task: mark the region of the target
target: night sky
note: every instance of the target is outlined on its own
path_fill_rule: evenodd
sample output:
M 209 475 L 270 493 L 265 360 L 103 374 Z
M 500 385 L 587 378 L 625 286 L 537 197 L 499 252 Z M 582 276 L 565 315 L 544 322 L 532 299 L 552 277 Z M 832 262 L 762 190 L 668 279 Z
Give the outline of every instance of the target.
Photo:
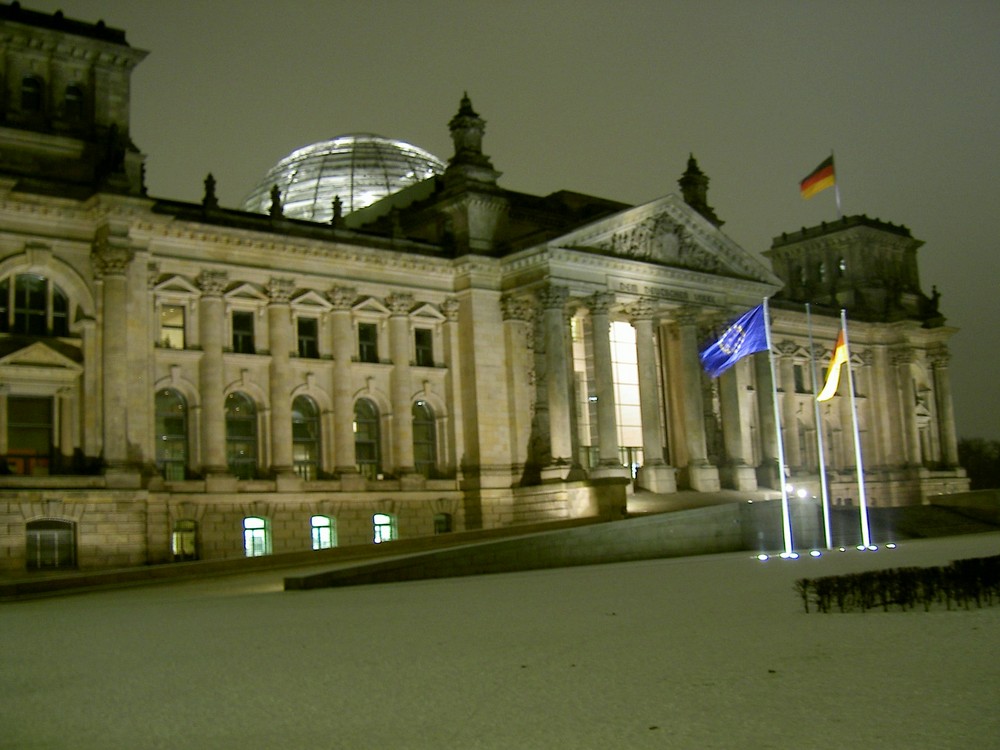
M 222 205 L 235 208 L 274 162 L 298 147 L 349 132 L 372 132 L 413 142 L 446 160 L 453 153 L 447 126 L 465 90 L 487 125 L 484 145 L 506 188 L 542 195 L 565 188 L 638 205 L 676 191 L 690 152 L 711 180 L 709 199 L 732 239 L 750 249 L 767 250 L 776 235 L 838 218 L 832 189 L 803 202 L 797 182 L 834 151 L 843 211 L 905 225 L 926 244 L 919 253 L 924 291 L 936 284 L 947 321 L 961 330 L 952 340 L 952 375 L 959 436 L 1000 439 L 1000 242 L 996 223 L 1000 206 L 1000 4 L 993 0 L 891 0 L 855 2 L 660 0 L 617 2 L 582 0 L 455 0 L 338 2 L 334 0 L 22 0 L 22 6 L 124 29 L 131 45 L 151 52 L 132 77 L 132 139 L 147 156 L 148 191 L 155 197 L 200 201 L 206 173 L 213 172 Z

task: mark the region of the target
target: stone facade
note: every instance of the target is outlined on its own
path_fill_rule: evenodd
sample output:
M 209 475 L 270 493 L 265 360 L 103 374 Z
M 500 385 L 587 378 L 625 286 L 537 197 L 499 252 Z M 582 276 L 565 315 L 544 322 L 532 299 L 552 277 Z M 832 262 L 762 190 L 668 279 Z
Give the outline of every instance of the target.
M 811 366 L 826 367 L 843 306 L 849 310 L 868 494 L 873 504 L 917 503 L 936 493 L 968 489 L 957 459 L 948 370 L 948 327 L 916 278 L 916 242 L 906 230 L 861 217 L 779 238 L 767 255 L 740 247 L 719 230 L 722 223 L 707 204 L 707 179 L 691 158 L 678 194 L 636 207 L 567 191 L 540 197 L 506 191 L 482 147 L 485 125 L 466 96 L 449 124 L 456 150 L 443 174 L 327 224 L 285 218 L 277 201 L 267 215 L 219 207 L 210 175 L 202 204 L 148 198 L 142 182 L 143 155 L 128 137 L 129 73 L 145 54 L 130 47 L 121 31 L 0 5 L 4 50 L 0 146 L 0 488 L 0 569 L 8 573 L 51 567 L 95 568 L 271 553 L 583 516 L 622 517 L 628 492 L 736 489 L 749 493 L 778 486 L 772 392 L 766 354 L 746 358 L 716 381 L 704 376 L 697 352 L 723 321 L 771 296 L 778 393 L 790 481 L 815 493 L 818 480 Z M 843 504 L 856 501 L 848 398 L 838 396 L 819 410 L 833 498 Z M 812 304 L 811 350 L 803 303 Z

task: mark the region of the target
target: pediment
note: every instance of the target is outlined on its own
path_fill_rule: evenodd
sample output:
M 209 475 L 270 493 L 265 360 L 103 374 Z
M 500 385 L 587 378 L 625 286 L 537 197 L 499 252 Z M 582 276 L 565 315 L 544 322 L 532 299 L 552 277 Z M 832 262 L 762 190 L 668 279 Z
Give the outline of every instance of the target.
M 440 323 L 446 320 L 445 316 L 433 306 L 429 304 L 422 304 L 410 313 L 411 320 L 419 321 L 423 321 L 427 322 Z
M 269 297 L 253 285 L 248 283 L 243 283 L 226 292 L 225 297 L 230 302 L 239 300 L 240 301 L 267 302 Z
M 390 310 L 383 304 L 373 297 L 368 297 L 352 307 L 353 313 L 363 313 L 385 316 L 390 315 Z
M 307 291 L 295 297 L 291 300 L 291 305 L 299 309 L 303 309 L 319 311 L 327 311 L 333 308 L 331 303 L 314 291 Z
M 190 296 L 199 296 L 200 292 L 198 288 L 182 276 L 176 275 L 168 277 L 157 283 L 154 287 L 154 291 L 161 294 L 168 294 Z
M 59 369 L 70 371 L 75 374 L 82 372 L 83 368 L 80 364 L 64 354 L 55 350 L 43 342 L 38 341 L 13 351 L 0 358 L 0 368 L 43 368 L 51 370 Z
M 780 285 L 780 280 L 773 274 L 769 263 L 761 253 L 748 250 L 740 246 L 674 194 L 656 200 L 601 219 L 550 241 L 548 246 L 593 252 L 697 272 Z

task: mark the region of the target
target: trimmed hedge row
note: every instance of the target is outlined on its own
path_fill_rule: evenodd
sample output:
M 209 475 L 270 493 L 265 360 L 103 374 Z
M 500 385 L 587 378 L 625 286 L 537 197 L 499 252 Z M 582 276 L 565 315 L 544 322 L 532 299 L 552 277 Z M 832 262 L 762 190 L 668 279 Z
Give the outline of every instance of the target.
M 949 611 L 954 607 L 990 606 L 1000 601 L 1000 555 L 996 556 L 953 561 L 949 565 L 924 568 L 897 568 L 795 581 L 795 590 L 800 596 L 808 614 L 813 606 L 817 612 L 826 613 L 836 610 L 842 612 L 866 611 L 878 608 L 888 612 L 891 607 L 898 607 L 904 611 L 920 606 L 926 611 L 944 605 Z

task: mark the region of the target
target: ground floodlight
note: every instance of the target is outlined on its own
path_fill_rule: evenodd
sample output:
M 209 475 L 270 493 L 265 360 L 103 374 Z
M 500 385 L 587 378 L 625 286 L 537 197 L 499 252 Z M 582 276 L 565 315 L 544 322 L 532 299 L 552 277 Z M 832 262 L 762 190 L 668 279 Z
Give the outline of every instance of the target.
M 822 553 L 818 550 L 813 550 L 809 553 L 812 557 L 816 558 L 820 557 Z

